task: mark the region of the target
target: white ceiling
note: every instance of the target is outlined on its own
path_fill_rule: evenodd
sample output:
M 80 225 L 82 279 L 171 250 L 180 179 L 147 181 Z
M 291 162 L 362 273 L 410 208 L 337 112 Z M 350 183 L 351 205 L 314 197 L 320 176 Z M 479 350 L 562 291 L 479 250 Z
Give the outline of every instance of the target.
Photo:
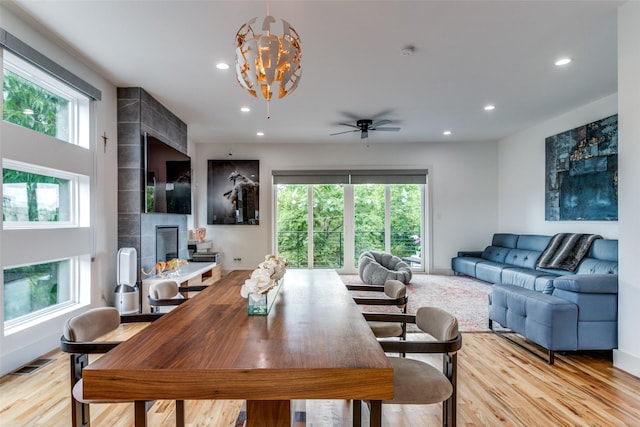
M 167 0 L 163 1 L 35 0 L 0 0 L 17 12 L 16 5 L 71 47 L 72 52 L 118 87 L 142 87 L 188 124 L 190 140 L 201 143 L 268 142 L 314 142 L 361 143 L 359 133 L 328 136 L 349 129 L 337 123 L 363 118 L 385 118 L 402 128 L 400 132 L 370 132 L 368 143 L 496 140 L 617 91 L 617 7 L 624 1 L 546 1 L 378 1 L 374 0 L 344 1 L 322 0 L 270 1 L 271 15 L 285 19 L 301 34 L 303 74 L 297 91 L 284 99 L 271 101 L 271 119 L 266 119 L 266 101 L 249 96 L 237 83 L 234 75 L 235 35 L 240 26 L 251 18 L 265 16 L 266 1 L 210 1 Z M 553 62 L 561 56 L 573 57 L 573 62 L 560 70 Z M 228 71 L 217 70 L 214 65 L 221 60 L 233 65 Z M 402 47 L 416 46 L 413 56 L 401 56 Z M 497 105 L 492 113 L 482 110 L 488 102 Z M 251 113 L 240 113 L 240 106 L 251 106 Z M 255 135 L 257 130 L 266 132 L 262 138 Z M 443 130 L 451 130 L 451 136 L 442 136 Z

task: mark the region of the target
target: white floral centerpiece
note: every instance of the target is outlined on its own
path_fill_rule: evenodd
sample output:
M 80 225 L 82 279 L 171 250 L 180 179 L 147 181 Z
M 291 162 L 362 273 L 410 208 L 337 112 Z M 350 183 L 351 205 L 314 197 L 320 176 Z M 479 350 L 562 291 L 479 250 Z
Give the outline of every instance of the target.
M 288 263 L 286 259 L 270 254 L 265 256 L 265 260 L 252 272 L 250 278 L 246 280 L 241 288 L 241 294 L 243 298 L 249 298 L 249 314 L 267 314 L 269 308 L 267 305 L 267 293 L 272 289 L 277 286 L 285 274 Z

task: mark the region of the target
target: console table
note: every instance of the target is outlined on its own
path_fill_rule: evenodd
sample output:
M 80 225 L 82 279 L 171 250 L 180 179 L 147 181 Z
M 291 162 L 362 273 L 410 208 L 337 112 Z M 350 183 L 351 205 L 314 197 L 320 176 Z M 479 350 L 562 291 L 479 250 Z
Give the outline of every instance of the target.
M 155 276 L 142 280 L 142 290 L 141 294 L 142 304 L 142 313 L 150 313 L 150 308 L 147 297 L 149 293 L 149 288 L 153 283 L 166 280 L 174 280 L 180 286 L 208 286 L 220 280 L 221 276 L 221 265 L 216 263 L 198 262 L 192 262 L 180 268 L 180 275 L 176 277 L 166 278 Z
M 334 270 L 288 269 L 271 311 L 267 316 L 248 316 L 246 299 L 240 296 L 240 287 L 252 271 L 235 271 L 223 276 L 218 285 L 208 287 L 86 367 L 83 371 L 84 396 L 88 399 L 160 400 L 189 400 L 196 399 L 247 400 L 246 427 L 268 426 L 282 427 L 291 425 L 290 400 L 327 399 L 380 401 L 393 398 L 393 368 L 353 299 Z M 136 426 L 141 427 L 145 420 L 137 420 Z

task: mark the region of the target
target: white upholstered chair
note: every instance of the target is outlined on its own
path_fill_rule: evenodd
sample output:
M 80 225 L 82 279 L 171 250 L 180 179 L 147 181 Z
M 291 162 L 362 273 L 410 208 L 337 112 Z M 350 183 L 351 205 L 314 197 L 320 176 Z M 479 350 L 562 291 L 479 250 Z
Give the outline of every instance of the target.
M 380 425 L 382 409 L 377 405 L 394 404 L 430 404 L 443 402 L 442 416 L 443 426 L 452 427 L 456 426 L 457 366 L 457 353 L 463 344 L 458 328 L 457 318 L 449 313 L 437 307 L 420 307 L 415 316 L 404 314 L 365 314 L 365 318 L 380 321 L 402 321 L 408 323 L 415 323 L 420 330 L 431 336 L 434 340 L 414 341 L 380 341 L 381 345 L 385 352 L 414 353 L 436 353 L 442 355 L 442 367 L 438 368 L 428 363 L 407 357 L 389 357 L 394 373 L 394 398 L 386 401 L 370 402 L 372 418 L 375 417 L 373 424 Z M 354 426 L 360 423 L 361 401 L 354 401 Z
M 386 281 L 383 286 L 361 285 L 346 285 L 349 290 L 356 291 L 380 291 L 384 292 L 384 296 L 358 296 L 354 297 L 354 301 L 360 305 L 375 306 L 397 306 L 400 313 L 406 313 L 408 300 L 406 285 L 400 281 L 392 279 Z M 406 324 L 402 322 L 376 321 L 367 322 L 377 338 L 390 338 L 395 337 L 406 338 Z
M 186 301 L 189 293 L 201 291 L 207 287 L 206 285 L 192 286 L 179 286 L 177 282 L 173 280 L 163 280 L 151 284 L 149 288 L 148 302 L 152 312 L 167 312 Z
M 62 351 L 70 354 L 72 421 L 72 427 L 85 427 L 90 426 L 90 417 L 89 404 L 131 403 L 131 401 L 123 400 L 93 400 L 85 399 L 83 391 L 82 369 L 89 364 L 88 354 L 103 354 L 117 346 L 121 342 L 96 342 L 95 340 L 119 327 L 121 323 L 138 322 L 149 322 L 159 318 L 159 314 L 146 314 L 120 315 L 117 309 L 112 307 L 103 307 L 93 309 L 67 320 L 63 328 L 63 333 L 60 346 Z M 154 402 L 135 401 L 135 420 L 146 420 L 146 411 Z M 178 400 L 176 404 L 176 427 L 184 427 L 184 401 Z

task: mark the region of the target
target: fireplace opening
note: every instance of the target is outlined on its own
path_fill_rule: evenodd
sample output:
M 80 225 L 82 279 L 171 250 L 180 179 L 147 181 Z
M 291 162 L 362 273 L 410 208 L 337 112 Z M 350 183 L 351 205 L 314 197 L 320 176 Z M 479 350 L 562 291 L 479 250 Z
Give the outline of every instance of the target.
M 156 231 L 156 261 L 168 261 L 175 258 L 178 258 L 179 247 L 178 242 L 178 226 L 157 226 Z

